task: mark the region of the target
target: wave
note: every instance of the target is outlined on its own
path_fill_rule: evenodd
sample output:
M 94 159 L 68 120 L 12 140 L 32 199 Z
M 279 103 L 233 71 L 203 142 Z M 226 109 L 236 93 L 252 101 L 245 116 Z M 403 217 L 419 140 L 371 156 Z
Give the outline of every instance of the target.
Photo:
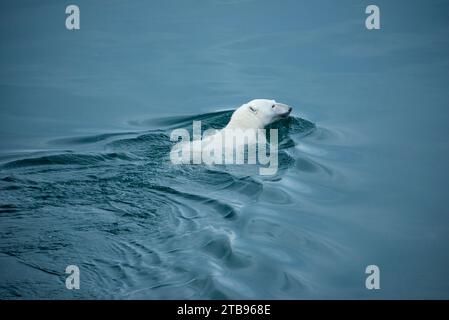
M 95 154 L 84 154 L 68 153 L 51 155 L 32 158 L 28 158 L 11 161 L 6 163 L 2 165 L 2 168 L 7 169 L 35 166 L 52 166 L 57 165 L 61 166 L 68 165 L 93 165 L 105 162 L 112 161 L 120 160 L 125 161 L 132 161 L 134 158 L 124 153 L 119 153 L 111 152 L 113 153 Z

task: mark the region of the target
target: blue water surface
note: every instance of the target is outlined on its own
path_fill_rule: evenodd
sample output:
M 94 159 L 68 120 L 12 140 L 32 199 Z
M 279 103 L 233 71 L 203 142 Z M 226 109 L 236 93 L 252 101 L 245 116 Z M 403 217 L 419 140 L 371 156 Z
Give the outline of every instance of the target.
M 81 12 L 81 29 L 69 31 L 65 27 L 65 1 L 17 1 L 0 2 L 0 299 L 82 298 L 145 299 L 306 299 L 449 298 L 449 146 L 448 142 L 449 106 L 449 1 L 375 1 L 381 11 L 381 30 L 365 29 L 365 9 L 372 1 L 294 1 L 234 0 L 160 1 L 76 0 Z M 174 128 L 191 128 L 193 120 L 201 120 L 204 128 L 223 128 L 235 108 L 254 98 L 271 98 L 295 107 L 290 118 L 277 124 L 281 132 L 280 164 L 276 176 L 264 177 L 246 168 L 196 165 L 175 166 L 169 161 L 170 133 Z M 380 290 L 365 289 L 365 267 L 375 264 L 380 268 Z M 79 265 L 81 289 L 66 290 L 66 265 Z

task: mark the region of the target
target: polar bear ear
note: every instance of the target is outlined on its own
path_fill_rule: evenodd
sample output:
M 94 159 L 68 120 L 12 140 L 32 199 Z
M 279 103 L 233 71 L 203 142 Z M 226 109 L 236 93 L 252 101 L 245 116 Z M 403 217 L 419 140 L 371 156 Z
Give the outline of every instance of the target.
M 257 113 L 257 109 L 253 106 L 249 105 L 249 108 L 251 112 L 256 113 Z

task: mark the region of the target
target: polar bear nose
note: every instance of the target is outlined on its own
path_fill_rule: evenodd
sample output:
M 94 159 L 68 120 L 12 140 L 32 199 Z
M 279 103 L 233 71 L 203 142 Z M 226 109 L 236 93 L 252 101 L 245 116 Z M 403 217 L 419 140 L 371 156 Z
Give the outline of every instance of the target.
M 292 107 L 290 105 L 288 108 L 288 112 L 291 112 L 292 111 Z

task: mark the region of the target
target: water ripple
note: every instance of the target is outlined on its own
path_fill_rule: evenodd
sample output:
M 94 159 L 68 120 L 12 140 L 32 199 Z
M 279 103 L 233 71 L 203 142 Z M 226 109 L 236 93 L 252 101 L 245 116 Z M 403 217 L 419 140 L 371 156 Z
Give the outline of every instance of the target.
M 1 234 L 0 250 L 12 260 L 53 276 L 62 283 L 66 264 L 78 264 L 84 271 L 83 297 L 122 298 L 261 298 L 297 296 L 313 287 L 313 282 L 299 268 L 306 265 L 307 257 L 316 252 L 331 254 L 342 250 L 310 225 L 318 222 L 305 214 L 298 216 L 301 207 L 308 208 L 315 202 L 338 202 L 339 194 L 326 184 L 341 175 L 330 163 L 348 155 L 339 148 L 334 148 L 340 136 L 329 129 L 319 128 L 307 120 L 293 117 L 275 123 L 270 127 L 279 129 L 280 147 L 278 173 L 272 177 L 254 176 L 248 166 L 175 166 L 167 159 L 170 148 L 169 131 L 174 128 L 191 126 L 193 120 L 202 120 L 203 129 L 223 127 L 230 118 L 231 110 L 203 114 L 161 118 L 130 122 L 137 130 L 51 140 L 49 144 L 64 146 L 64 151 L 44 151 L 5 155 L 0 166 L 0 217 L 3 227 Z M 42 291 L 22 288 L 20 282 L 13 281 L 8 292 L 2 293 L 3 298 L 22 292 L 27 297 L 65 297 L 53 289 Z M 267 279 L 263 284 L 256 279 Z

